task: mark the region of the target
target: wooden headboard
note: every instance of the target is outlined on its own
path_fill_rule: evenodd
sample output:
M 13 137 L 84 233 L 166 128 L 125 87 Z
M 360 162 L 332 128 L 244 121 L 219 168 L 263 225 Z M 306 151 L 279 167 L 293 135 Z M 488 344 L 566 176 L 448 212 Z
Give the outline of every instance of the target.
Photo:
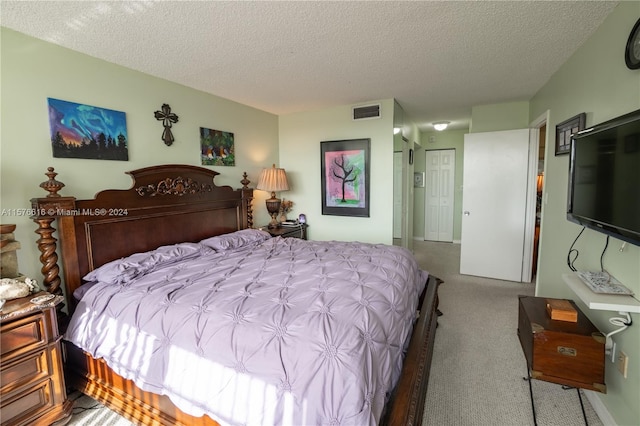
M 58 236 L 60 241 L 65 290 L 69 315 L 74 311 L 75 301 L 71 294 L 82 284 L 82 277 L 92 270 L 110 261 L 138 252 L 148 251 L 160 246 L 182 242 L 196 242 L 204 238 L 253 227 L 251 200 L 254 194 L 244 173 L 241 189 L 235 190 L 229 186 L 216 186 L 213 181 L 218 172 L 196 166 L 171 164 L 149 167 L 127 172 L 133 179 L 133 186 L 126 190 L 110 189 L 99 192 L 93 199 L 78 200 L 74 197 L 63 197 L 56 193 L 65 185 L 54 178 L 57 174 L 51 166 L 46 174 L 50 179 L 39 185 L 49 193 L 45 198 L 32 198 L 33 219 L 40 226 L 36 232 L 42 237 L 38 240 L 45 287 L 54 294 L 61 294 L 57 249 L 52 222 L 57 220 Z

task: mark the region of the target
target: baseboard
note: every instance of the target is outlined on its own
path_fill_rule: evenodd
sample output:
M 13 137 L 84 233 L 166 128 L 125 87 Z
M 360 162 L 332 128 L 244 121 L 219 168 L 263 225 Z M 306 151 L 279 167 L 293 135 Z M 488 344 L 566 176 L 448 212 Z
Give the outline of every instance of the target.
M 605 406 L 600 398 L 598 393 L 593 391 L 587 390 L 582 390 L 592 406 L 594 410 L 602 422 L 604 426 L 617 426 L 615 421 Z
M 427 241 L 421 236 L 414 236 L 413 239 L 415 241 Z M 460 244 L 461 242 L 461 240 L 453 240 L 452 243 L 455 244 Z

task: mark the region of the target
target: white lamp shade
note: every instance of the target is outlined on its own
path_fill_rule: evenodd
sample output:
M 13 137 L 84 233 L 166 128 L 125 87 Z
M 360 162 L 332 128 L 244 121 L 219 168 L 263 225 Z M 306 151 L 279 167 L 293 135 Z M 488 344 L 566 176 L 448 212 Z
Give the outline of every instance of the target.
M 259 177 L 257 188 L 259 190 L 270 191 L 272 192 L 285 191 L 289 190 L 288 180 L 284 168 L 276 168 L 274 163 L 273 168 L 267 168 L 263 169 Z

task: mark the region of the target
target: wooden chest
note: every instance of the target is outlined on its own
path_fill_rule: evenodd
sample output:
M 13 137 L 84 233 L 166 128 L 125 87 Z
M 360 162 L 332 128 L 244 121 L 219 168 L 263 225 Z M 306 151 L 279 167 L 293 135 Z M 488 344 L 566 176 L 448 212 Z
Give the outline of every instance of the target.
M 578 388 L 582 388 L 607 393 L 604 381 L 605 347 L 605 337 L 589 320 L 571 300 L 570 302 L 578 314 L 577 322 L 552 320 L 547 312 L 547 299 L 539 297 L 519 296 L 518 336 L 526 358 L 530 374 L 533 378 Z

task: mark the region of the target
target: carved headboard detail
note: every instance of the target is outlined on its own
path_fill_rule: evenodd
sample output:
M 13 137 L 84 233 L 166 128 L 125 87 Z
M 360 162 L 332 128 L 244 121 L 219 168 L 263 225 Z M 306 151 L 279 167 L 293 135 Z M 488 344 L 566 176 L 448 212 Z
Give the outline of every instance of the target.
M 141 196 L 172 195 L 176 195 L 180 196 L 190 194 L 195 194 L 201 192 L 210 192 L 214 189 L 212 184 L 201 183 L 188 178 L 184 178 L 180 176 L 174 179 L 167 178 L 156 184 L 150 184 L 146 186 L 140 186 L 134 189 Z
M 62 294 L 56 239 L 53 235 L 56 230 L 51 224 L 56 220 L 60 242 L 65 288 L 70 314 L 76 305 L 71 293 L 82 284 L 82 277 L 92 270 L 107 262 L 138 252 L 151 250 L 159 246 L 188 241 L 194 242 L 208 237 L 253 227 L 252 201 L 253 191 L 248 185 L 247 174 L 243 173 L 242 188 L 235 190 L 228 186 L 216 186 L 213 180 L 219 173 L 212 170 L 190 165 L 162 165 L 149 167 L 127 172 L 133 179 L 133 186 L 128 190 L 112 189 L 102 190 L 92 199 L 78 200 L 74 197 L 63 197 L 57 193 L 65 184 L 55 180 L 56 173 L 51 166 L 46 174 L 50 179 L 39 186 L 50 193 L 45 197 L 32 199 L 33 219 L 39 226 L 35 232 L 41 237 L 37 242 L 40 251 L 44 286 L 53 294 Z

